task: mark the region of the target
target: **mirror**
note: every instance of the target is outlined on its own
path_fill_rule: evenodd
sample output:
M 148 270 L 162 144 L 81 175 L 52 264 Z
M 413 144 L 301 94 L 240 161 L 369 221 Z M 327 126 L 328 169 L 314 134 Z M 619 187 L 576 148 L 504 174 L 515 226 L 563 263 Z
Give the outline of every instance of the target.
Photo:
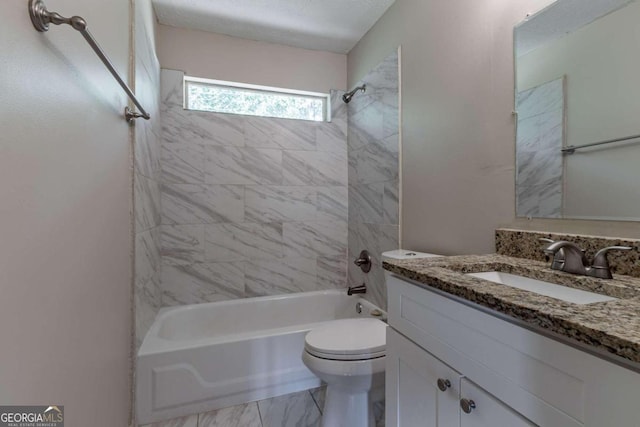
M 516 212 L 519 217 L 588 219 L 640 221 L 640 49 L 640 0 L 559 0 L 515 27 L 514 40 L 515 49 L 517 134 L 516 141 Z

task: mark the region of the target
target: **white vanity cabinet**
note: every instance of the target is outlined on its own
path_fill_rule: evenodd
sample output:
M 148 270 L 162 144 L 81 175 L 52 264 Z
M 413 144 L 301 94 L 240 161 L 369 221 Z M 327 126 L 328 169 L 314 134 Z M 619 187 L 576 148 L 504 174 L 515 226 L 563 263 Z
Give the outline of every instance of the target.
M 387 416 L 386 425 L 392 426 L 449 427 L 529 427 L 534 425 L 442 362 L 389 327 L 387 335 Z
M 460 383 L 461 375 L 392 329 L 388 327 L 387 332 L 386 394 L 386 425 L 448 427 L 460 427 L 459 407 Z
M 530 426 L 553 427 L 640 427 L 637 405 L 640 400 L 640 374 L 515 324 L 452 296 L 411 283 L 407 280 L 387 273 L 389 326 L 387 336 L 386 397 L 386 427 L 521 427 Z

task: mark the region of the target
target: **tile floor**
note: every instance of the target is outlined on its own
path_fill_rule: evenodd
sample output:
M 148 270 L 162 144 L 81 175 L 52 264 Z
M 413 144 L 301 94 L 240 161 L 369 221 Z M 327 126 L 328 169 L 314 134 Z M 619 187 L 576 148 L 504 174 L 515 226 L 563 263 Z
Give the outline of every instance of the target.
M 251 403 L 239 405 L 218 410 L 151 424 L 142 427 L 320 427 L 320 422 L 326 387 L 286 395 Z M 379 402 L 374 405 L 374 409 L 378 427 L 384 427 L 384 402 Z

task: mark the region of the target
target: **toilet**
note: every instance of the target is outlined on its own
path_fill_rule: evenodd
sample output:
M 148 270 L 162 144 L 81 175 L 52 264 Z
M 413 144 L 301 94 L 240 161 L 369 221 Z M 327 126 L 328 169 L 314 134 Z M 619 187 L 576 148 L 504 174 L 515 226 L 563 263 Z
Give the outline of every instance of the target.
M 305 338 L 305 346 L 302 359 L 307 368 L 327 384 L 327 388 L 321 427 L 373 427 L 375 424 L 370 396 L 373 389 L 384 386 L 386 341 L 386 324 L 377 318 L 356 318 L 331 321 L 324 326 L 311 330 Z
M 371 397 L 371 392 L 384 386 L 386 355 L 386 323 L 376 318 L 352 318 L 332 321 L 310 331 L 306 336 L 302 359 L 307 368 L 327 384 L 326 394 L 321 427 L 375 427 Z M 437 255 L 400 249 L 382 253 L 383 259 L 406 259 L 440 257 Z

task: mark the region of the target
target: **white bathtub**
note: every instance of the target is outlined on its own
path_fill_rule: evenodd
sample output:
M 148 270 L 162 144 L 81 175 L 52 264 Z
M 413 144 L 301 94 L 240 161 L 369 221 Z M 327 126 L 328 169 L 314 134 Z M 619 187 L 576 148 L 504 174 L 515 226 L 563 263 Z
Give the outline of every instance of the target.
M 366 316 L 376 307 L 358 296 L 347 296 L 346 291 L 331 290 L 182 306 L 163 310 L 159 313 L 141 345 L 137 358 L 136 406 L 139 425 L 258 400 L 317 387 L 321 383 L 301 362 L 305 334 L 312 328 L 329 320 Z M 356 313 L 356 303 L 362 303 L 362 313 Z

